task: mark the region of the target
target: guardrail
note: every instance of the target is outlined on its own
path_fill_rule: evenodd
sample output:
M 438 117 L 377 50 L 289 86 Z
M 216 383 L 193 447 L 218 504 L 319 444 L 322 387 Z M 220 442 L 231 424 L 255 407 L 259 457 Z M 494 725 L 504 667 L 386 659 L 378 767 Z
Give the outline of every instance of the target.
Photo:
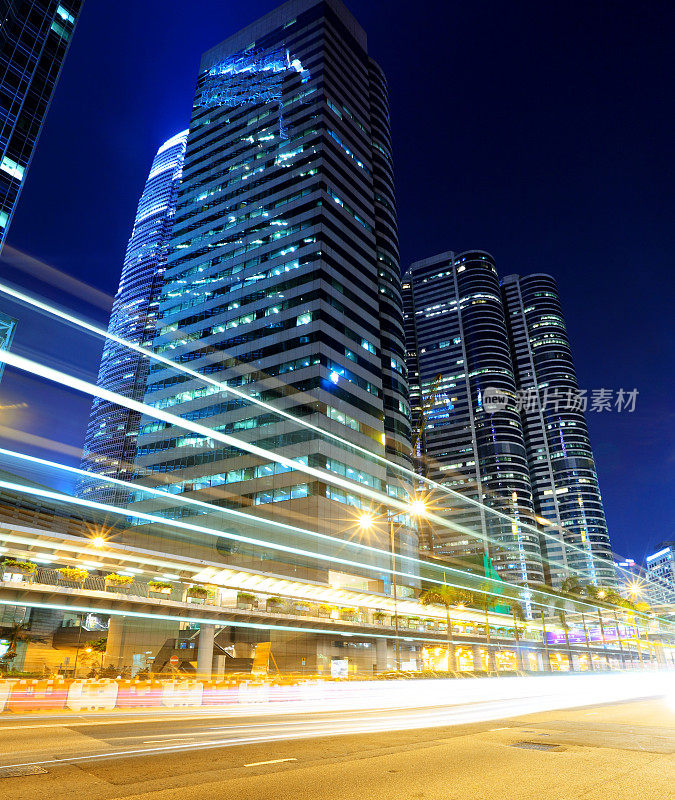
M 385 628 L 394 628 L 394 617 L 392 613 L 370 608 L 359 608 L 350 613 L 342 611 L 325 611 L 322 603 L 286 598 L 269 605 L 263 598 L 251 603 L 224 604 L 219 600 L 220 589 L 204 598 L 189 597 L 189 592 L 192 584 L 175 584 L 170 590 L 154 591 L 149 581 L 135 580 L 128 585 L 120 586 L 109 583 L 104 576 L 87 576 L 82 582 L 65 579 L 57 569 L 40 567 L 35 572 L 23 575 L 21 580 L 16 579 L 10 582 L 25 583 L 37 586 L 51 586 L 75 590 L 104 592 L 122 597 L 180 602 L 242 612 L 249 611 L 260 614 L 294 616 L 310 619 Z M 436 634 L 447 634 L 446 620 L 428 618 L 422 619 L 399 613 L 398 627 L 403 631 L 428 632 Z M 461 636 L 484 635 L 484 626 L 478 623 L 454 623 L 452 635 Z M 501 639 L 516 639 L 510 620 L 504 619 L 504 626 L 490 625 L 491 636 Z M 523 642 L 542 642 L 542 633 L 535 629 L 519 626 L 519 637 Z

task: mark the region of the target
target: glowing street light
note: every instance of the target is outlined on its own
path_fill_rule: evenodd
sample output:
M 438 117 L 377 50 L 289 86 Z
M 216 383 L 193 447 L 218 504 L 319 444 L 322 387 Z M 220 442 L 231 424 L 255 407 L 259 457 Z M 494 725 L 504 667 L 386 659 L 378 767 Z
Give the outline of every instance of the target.
M 106 539 L 102 536 L 99 535 L 92 538 L 92 544 L 95 548 L 99 549 L 104 547 L 106 543 Z
M 422 499 L 415 499 L 410 502 L 409 507 L 409 511 L 412 516 L 418 517 L 422 517 L 426 516 L 427 512 L 427 507 L 426 502 Z
M 361 529 L 366 530 L 370 530 L 374 526 L 375 518 L 373 514 L 369 512 L 365 512 L 359 516 L 358 520 L 358 524 Z

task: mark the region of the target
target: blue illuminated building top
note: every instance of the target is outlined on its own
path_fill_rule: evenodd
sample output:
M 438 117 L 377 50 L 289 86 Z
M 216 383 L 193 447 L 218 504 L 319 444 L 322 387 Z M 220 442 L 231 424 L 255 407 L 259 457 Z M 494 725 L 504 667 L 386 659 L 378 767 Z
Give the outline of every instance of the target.
M 291 59 L 289 51 L 281 47 L 272 51 L 253 51 L 239 54 L 219 62 L 211 68 L 206 76 L 198 104 L 204 107 L 213 107 L 222 106 L 231 107 L 243 104 L 275 102 L 281 100 L 283 79 L 289 73 L 300 74 L 301 82 L 305 83 L 310 77 L 309 71 L 303 67 L 299 59 Z

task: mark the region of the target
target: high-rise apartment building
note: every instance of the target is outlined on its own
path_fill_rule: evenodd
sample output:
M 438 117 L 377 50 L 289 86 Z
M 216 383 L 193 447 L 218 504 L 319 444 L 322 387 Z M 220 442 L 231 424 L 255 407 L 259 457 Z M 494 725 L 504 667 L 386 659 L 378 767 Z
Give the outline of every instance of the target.
M 616 581 L 609 538 L 593 455 L 556 282 L 550 275 L 534 274 L 526 276 L 509 275 L 502 282 L 502 291 L 516 380 L 521 396 L 521 413 L 535 509 L 539 516 L 551 522 L 551 527 L 543 529 L 551 535 L 542 540 L 550 581 L 557 586 L 567 572 L 576 572 L 592 583 L 613 585 Z
M 446 253 L 413 264 L 404 277 L 408 363 L 414 426 L 421 427 L 419 470 L 428 478 L 512 516 L 512 536 L 495 514 L 456 497 L 446 519 L 461 526 L 456 532 L 436 526 L 430 546 L 434 551 L 457 556 L 486 551 L 502 576 L 518 581 L 518 572 L 559 585 L 567 574 L 575 574 L 594 584 L 611 585 L 616 583 L 608 534 L 587 430 L 555 280 L 546 275 L 509 276 L 500 283 L 493 259 L 481 251 L 458 254 Z
M 451 527 L 435 527 L 429 548 L 437 553 L 456 557 L 481 553 L 488 554 L 501 577 L 518 582 L 543 580 L 539 536 L 525 525 L 534 523 L 530 478 L 516 396 L 516 387 L 496 267 L 491 256 L 479 250 L 456 255 L 450 251 L 412 264 L 403 279 L 410 388 L 413 410 L 413 427 L 421 429 L 419 469 L 424 476 L 468 498 L 440 494 L 436 499 L 437 513 L 445 518 Z M 495 409 L 483 402 L 485 394 L 497 390 L 504 399 L 502 407 Z
M 127 248 L 119 287 L 114 299 L 108 330 L 110 334 L 132 344 L 150 347 L 155 334 L 159 300 L 166 264 L 166 251 L 173 220 L 187 137 L 185 130 L 171 138 L 160 147 L 153 161 L 149 175 L 139 202 L 132 232 Z M 127 480 L 133 477 L 136 446 L 140 420 L 140 413 L 98 397 L 93 402 L 86 436 L 82 468 L 94 473 Z M 149 366 L 148 359 L 117 341 L 107 339 L 104 345 L 97 383 L 107 389 L 136 400 L 143 400 Z M 89 499 L 116 504 L 127 501 L 128 492 L 115 488 L 112 484 L 85 480 L 80 489 L 81 495 Z
M 0 5 L 0 126 L 0 249 L 4 242 L 14 209 L 67 51 L 82 4 L 81 0 L 1 0 Z
M 172 360 L 335 434 L 334 439 L 160 363 L 151 366 L 145 401 L 218 431 L 371 489 L 406 495 L 405 483 L 369 453 L 410 466 L 410 432 L 399 265 L 386 80 L 377 64 L 368 55 L 366 34 L 339 0 L 291 0 L 204 54 L 201 63 L 160 308 L 154 351 Z M 163 481 L 176 498 L 198 499 L 248 513 L 249 523 L 202 509 L 198 523 L 290 545 L 293 536 L 260 526 L 258 517 L 288 521 L 341 541 L 361 535 L 355 519 L 371 503 L 356 492 L 205 436 L 144 417 L 136 462 L 141 482 Z M 329 567 L 274 550 L 196 535 L 188 541 L 166 531 L 163 548 L 222 558 L 230 562 L 324 579 Z M 331 567 L 332 585 L 386 586 L 390 575 L 350 570 Z M 182 518 L 197 511 L 177 502 L 170 506 L 138 490 L 133 507 Z M 417 552 L 414 533 L 397 525 L 403 550 Z M 379 523 L 369 543 L 389 547 L 388 526 Z M 316 543 L 310 546 L 327 553 L 328 545 Z

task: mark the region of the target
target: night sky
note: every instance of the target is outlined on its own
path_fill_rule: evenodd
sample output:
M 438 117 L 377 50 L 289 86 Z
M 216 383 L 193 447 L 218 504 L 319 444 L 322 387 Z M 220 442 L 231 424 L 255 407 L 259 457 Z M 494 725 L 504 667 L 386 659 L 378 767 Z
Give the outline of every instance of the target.
M 673 221 L 675 217 L 673 150 L 673 68 L 675 5 L 655 2 L 418 2 L 351 0 L 348 5 L 368 33 L 370 52 L 386 70 L 390 91 L 402 264 L 446 250 L 485 249 L 494 254 L 501 274 L 549 271 L 559 282 L 581 387 L 640 389 L 636 412 L 587 415 L 614 550 L 639 559 L 674 532 L 671 513 L 674 449 Z M 204 0 L 189 4 L 175 0 L 118 0 L 115 4 L 87 1 L 8 237 L 8 244 L 111 295 L 115 292 L 138 200 L 155 151 L 165 139 L 187 126 L 200 54 L 277 5 L 270 0 Z M 2 422 L 81 448 L 90 400 L 7 371 L 0 392 L 0 403 L 28 402 L 28 409 L 5 414 Z M 77 374 L 93 379 L 101 345 L 41 320 L 25 318 L 17 336 L 17 350 L 57 364 L 77 364 Z M 11 272 L 13 282 L 54 297 L 100 323 L 108 321 L 103 310 L 39 284 L 25 274 Z M 61 458 L 77 463 L 74 449 Z M 0 300 L 0 310 L 18 311 Z

